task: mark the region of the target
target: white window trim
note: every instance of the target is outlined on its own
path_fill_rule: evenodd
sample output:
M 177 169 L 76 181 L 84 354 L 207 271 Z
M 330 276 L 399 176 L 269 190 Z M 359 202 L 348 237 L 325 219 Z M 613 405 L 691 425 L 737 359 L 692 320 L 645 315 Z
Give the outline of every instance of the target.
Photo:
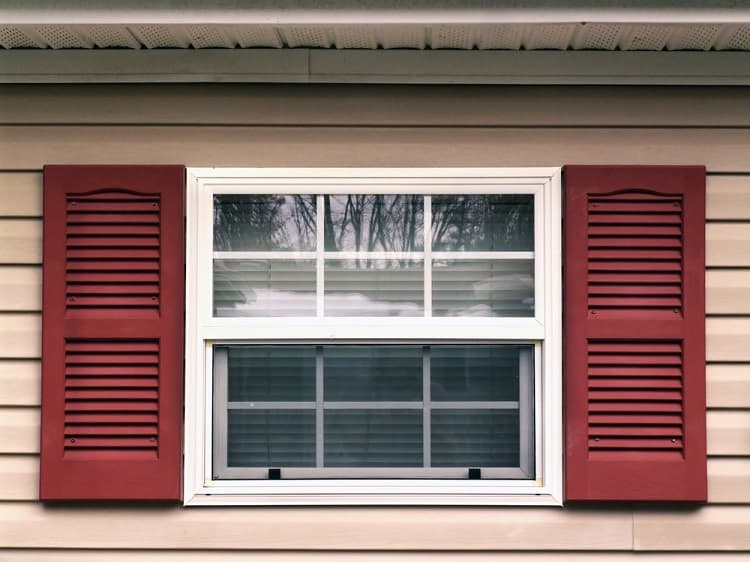
M 562 505 L 563 459 L 562 434 L 562 369 L 561 168 L 188 168 L 187 177 L 186 332 L 184 505 Z M 535 279 L 544 279 L 536 291 L 535 319 L 442 319 L 438 326 L 429 318 L 399 319 L 398 327 L 389 326 L 390 340 L 486 340 L 486 328 L 492 326 L 494 336 L 519 341 L 545 341 L 537 359 L 545 375 L 535 384 L 536 403 L 541 405 L 536 414 L 537 479 L 524 481 L 510 480 L 268 480 L 240 481 L 212 479 L 211 383 L 212 343 L 246 338 L 252 342 L 309 338 L 314 328 L 318 342 L 379 338 L 383 326 L 393 319 L 372 319 L 358 326 L 335 319 L 253 319 L 252 324 L 241 318 L 211 319 L 211 271 L 200 263 L 212 254 L 212 190 L 228 193 L 246 193 L 250 185 L 253 193 L 276 193 L 281 190 L 316 194 L 324 185 L 326 193 L 496 193 L 500 187 L 503 193 L 535 193 Z

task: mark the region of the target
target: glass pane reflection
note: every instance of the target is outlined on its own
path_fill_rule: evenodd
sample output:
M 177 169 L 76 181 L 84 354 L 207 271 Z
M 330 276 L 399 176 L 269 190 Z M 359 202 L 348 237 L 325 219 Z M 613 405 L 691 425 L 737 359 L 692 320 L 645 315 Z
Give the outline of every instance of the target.
M 316 246 L 316 195 L 214 195 L 214 251 L 313 251 Z
M 257 317 L 314 316 L 316 312 L 316 277 L 315 260 L 214 260 L 213 282 L 214 316 L 221 317 Z
M 434 316 L 534 317 L 534 260 L 434 260 L 432 274 L 432 304 Z
M 422 316 L 424 298 L 423 285 L 423 260 L 368 260 L 325 260 L 325 316 Z
M 534 245 L 533 195 L 521 194 L 508 194 L 506 195 L 436 195 L 432 197 L 432 251 L 533 251 Z
M 324 195 L 325 209 L 325 251 L 389 251 L 400 252 L 419 251 L 423 250 L 424 196 L 420 195 Z

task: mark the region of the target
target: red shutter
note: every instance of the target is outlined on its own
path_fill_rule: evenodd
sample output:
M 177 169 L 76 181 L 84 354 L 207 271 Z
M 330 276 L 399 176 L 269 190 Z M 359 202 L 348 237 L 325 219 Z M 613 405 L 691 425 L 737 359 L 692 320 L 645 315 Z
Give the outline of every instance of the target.
M 571 166 L 565 168 L 565 343 L 566 499 L 570 501 L 621 500 L 705 501 L 707 496 L 705 428 L 705 169 L 701 167 Z
M 41 469 L 40 499 L 47 500 L 97 499 L 176 500 L 181 499 L 184 279 L 183 166 L 46 166 L 44 172 L 44 226 Z

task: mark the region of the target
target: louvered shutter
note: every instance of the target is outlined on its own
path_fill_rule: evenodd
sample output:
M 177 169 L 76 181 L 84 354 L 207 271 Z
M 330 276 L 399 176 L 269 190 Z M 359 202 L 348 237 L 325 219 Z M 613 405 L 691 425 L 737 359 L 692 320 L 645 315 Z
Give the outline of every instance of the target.
M 570 166 L 565 169 L 565 341 L 566 499 L 570 501 L 621 500 L 706 501 L 705 392 L 705 314 L 704 277 L 705 169 L 701 167 Z
M 181 496 L 181 465 L 184 287 L 184 168 L 180 166 L 46 166 L 44 174 L 42 406 L 40 499 L 47 500 L 102 499 L 179 500 Z

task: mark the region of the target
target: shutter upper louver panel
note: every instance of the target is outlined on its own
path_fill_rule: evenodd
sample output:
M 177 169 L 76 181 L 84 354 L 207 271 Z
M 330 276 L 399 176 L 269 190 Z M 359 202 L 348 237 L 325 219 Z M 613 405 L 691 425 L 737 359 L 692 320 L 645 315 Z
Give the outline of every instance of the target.
M 642 192 L 622 192 L 605 195 L 588 196 L 588 301 L 590 314 L 602 317 L 658 317 L 681 313 L 682 304 L 682 197 Z
M 160 195 L 143 195 L 125 192 L 96 192 L 90 194 L 72 195 L 67 198 L 66 287 L 66 304 L 69 312 L 78 309 L 94 310 L 125 309 L 134 314 L 156 314 L 159 304 Z
M 566 489 L 567 501 L 706 501 L 705 410 L 705 311 L 704 280 L 705 258 L 705 170 L 700 167 L 570 166 L 565 169 L 565 335 Z
M 44 219 L 41 500 L 105 499 L 110 500 L 180 500 L 181 492 L 182 377 L 184 298 L 184 168 L 180 166 L 46 166 L 44 173 Z

